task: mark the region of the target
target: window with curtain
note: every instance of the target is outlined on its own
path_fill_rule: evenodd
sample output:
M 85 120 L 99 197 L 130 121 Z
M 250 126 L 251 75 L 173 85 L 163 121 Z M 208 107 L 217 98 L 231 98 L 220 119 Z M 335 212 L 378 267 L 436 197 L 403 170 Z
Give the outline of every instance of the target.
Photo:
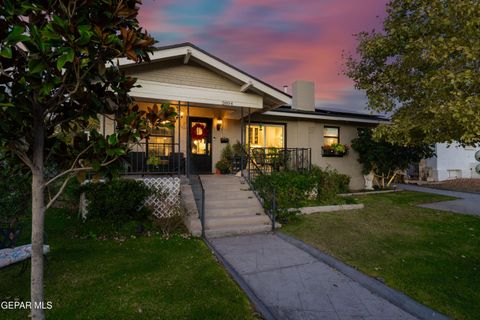
M 324 146 L 330 146 L 334 144 L 338 144 L 340 142 L 339 139 L 339 127 L 333 127 L 325 126 L 324 129 L 323 140 L 324 138 Z

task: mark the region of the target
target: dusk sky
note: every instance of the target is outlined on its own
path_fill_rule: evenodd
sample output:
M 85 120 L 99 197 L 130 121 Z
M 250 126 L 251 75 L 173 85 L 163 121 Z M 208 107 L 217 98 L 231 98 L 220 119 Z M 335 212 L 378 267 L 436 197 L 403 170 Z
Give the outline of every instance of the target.
M 245 71 L 281 89 L 285 83 L 291 88 L 291 83 L 297 79 L 315 81 L 317 106 L 341 110 L 346 109 L 365 112 L 366 100 L 363 93 L 354 90 L 352 81 L 341 74 L 342 68 L 342 51 L 354 53 L 356 45 L 354 34 L 362 31 L 381 30 L 387 0 L 228 0 L 144 0 L 140 13 L 140 22 L 158 41 L 158 46 L 168 45 L 183 42 L 190 42 Z

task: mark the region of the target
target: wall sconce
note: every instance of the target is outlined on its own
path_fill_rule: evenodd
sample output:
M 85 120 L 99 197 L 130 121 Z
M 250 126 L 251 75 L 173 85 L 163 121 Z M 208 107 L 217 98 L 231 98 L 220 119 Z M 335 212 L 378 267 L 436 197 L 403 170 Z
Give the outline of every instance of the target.
M 223 122 L 221 118 L 218 118 L 216 122 L 216 127 L 217 131 L 220 131 L 222 128 Z
M 184 114 L 183 110 L 181 113 L 180 111 L 180 118 L 184 119 L 183 118 Z

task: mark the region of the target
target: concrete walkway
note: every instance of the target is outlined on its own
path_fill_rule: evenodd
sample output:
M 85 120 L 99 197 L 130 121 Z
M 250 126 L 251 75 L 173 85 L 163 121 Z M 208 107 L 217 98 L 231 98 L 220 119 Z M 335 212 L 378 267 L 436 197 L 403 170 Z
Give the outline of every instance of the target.
M 397 184 L 398 188 L 411 191 L 423 192 L 428 193 L 437 194 L 455 197 L 460 198 L 456 200 L 436 202 L 432 203 L 424 204 L 418 206 L 434 209 L 445 211 L 449 211 L 453 212 L 480 216 L 480 194 L 470 193 L 437 189 L 413 185 L 405 184 Z
M 313 256 L 273 234 L 258 234 L 254 235 L 209 239 L 213 246 L 243 279 L 256 296 L 262 302 L 276 319 L 369 319 L 373 320 L 386 319 L 392 320 L 399 319 L 417 319 L 410 314 L 371 292 L 357 282 L 330 267 Z

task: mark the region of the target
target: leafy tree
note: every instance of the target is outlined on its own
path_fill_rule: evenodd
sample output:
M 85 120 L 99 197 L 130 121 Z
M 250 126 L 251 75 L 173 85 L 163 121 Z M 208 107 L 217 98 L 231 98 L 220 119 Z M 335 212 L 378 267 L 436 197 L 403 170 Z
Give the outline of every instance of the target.
M 387 141 L 383 138 L 375 140 L 373 137 L 373 130 L 369 128 L 358 129 L 358 137 L 352 140 L 352 147 L 359 155 L 358 161 L 362 165 L 364 174 L 374 173 L 376 177 L 380 179 L 382 187 L 388 186 L 401 171 L 407 169 L 409 165 L 417 162 L 424 158 L 428 158 L 434 155 L 434 148 L 430 145 L 424 143 L 408 147 L 397 145 Z M 387 179 L 387 184 L 384 183 Z
M 129 93 L 136 80 L 125 76 L 118 66 L 117 58 L 125 57 L 138 62 L 149 61 L 148 54 L 153 48 L 154 40 L 140 28 L 137 19 L 139 0 L 2 0 L 0 7 L 0 150 L 7 156 L 16 155 L 31 172 L 32 182 L 32 241 L 31 296 L 32 304 L 44 301 L 43 278 L 43 264 L 44 222 L 45 212 L 60 195 L 71 178 L 85 171 L 99 171 L 127 152 L 129 144 L 142 138 L 147 134 L 147 124 L 160 125 L 175 115 L 168 106 L 155 107 L 146 113 L 133 106 Z M 104 138 L 91 124 L 99 114 L 115 119 L 117 131 Z M 42 309 L 33 307 L 32 318 L 39 319 L 45 318 Z M 57 190 L 50 199 L 45 197 L 45 188 L 57 186 Z
M 392 124 L 380 126 L 375 134 L 404 145 L 412 145 L 421 142 L 429 143 L 458 141 L 463 144 L 472 144 L 480 142 L 480 2 L 476 0 L 391 0 L 387 6 L 387 17 L 384 22 L 382 32 L 363 32 L 358 35 L 357 55 L 347 57 L 345 73 L 354 80 L 357 88 L 365 91 L 368 98 L 368 107 L 374 111 L 392 113 Z

